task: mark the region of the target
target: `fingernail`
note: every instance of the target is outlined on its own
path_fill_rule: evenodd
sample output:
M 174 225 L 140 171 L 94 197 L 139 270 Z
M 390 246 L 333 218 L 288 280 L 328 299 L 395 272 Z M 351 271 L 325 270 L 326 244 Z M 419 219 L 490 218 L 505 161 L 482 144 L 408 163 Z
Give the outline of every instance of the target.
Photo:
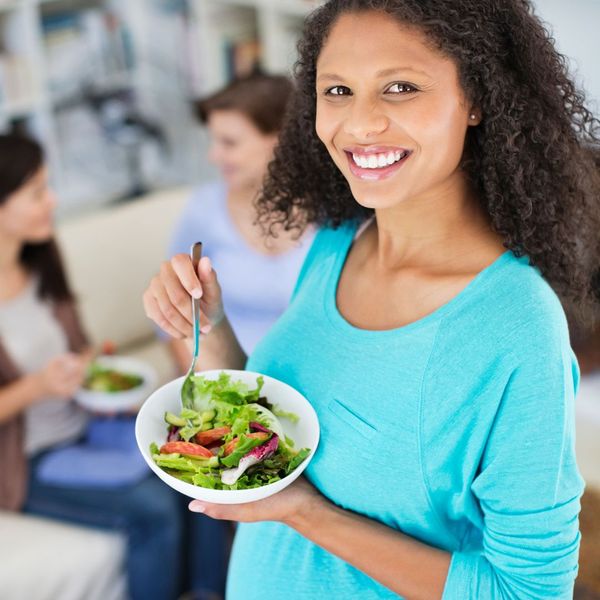
M 211 331 L 212 327 L 213 326 L 209 324 L 204 326 L 199 330 L 204 334 L 208 334 Z
M 196 299 L 197 299 L 201 298 L 202 294 L 202 290 L 199 288 L 194 288 L 191 292 L 192 297 Z
M 192 501 L 189 505 L 188 507 L 190 511 L 200 513 L 204 513 L 206 509 L 205 505 L 197 501 Z

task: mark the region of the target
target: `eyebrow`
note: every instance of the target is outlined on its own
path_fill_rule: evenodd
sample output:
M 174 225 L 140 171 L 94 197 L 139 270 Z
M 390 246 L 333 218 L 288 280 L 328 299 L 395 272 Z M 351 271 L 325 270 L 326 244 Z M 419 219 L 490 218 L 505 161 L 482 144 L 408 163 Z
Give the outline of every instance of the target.
M 423 75 L 427 75 L 427 73 L 423 71 L 408 66 L 406 67 L 394 67 L 378 71 L 374 76 L 378 78 L 390 76 L 400 72 L 411 71 L 411 72 Z M 323 73 L 317 77 L 317 81 L 324 80 L 333 80 L 340 81 L 345 79 L 341 76 L 333 73 Z

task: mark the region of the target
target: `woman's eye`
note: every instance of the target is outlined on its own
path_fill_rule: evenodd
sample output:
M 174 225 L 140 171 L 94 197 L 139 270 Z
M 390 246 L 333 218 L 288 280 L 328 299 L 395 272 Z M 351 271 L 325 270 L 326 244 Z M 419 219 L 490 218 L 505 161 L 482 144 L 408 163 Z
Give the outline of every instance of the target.
M 337 96 L 342 96 L 351 95 L 351 91 L 348 87 L 344 86 L 334 86 L 332 87 L 327 89 L 325 92 L 326 95 Z
M 403 94 L 416 92 L 417 88 L 411 84 L 407 83 L 395 83 L 387 88 L 386 92 L 394 94 Z

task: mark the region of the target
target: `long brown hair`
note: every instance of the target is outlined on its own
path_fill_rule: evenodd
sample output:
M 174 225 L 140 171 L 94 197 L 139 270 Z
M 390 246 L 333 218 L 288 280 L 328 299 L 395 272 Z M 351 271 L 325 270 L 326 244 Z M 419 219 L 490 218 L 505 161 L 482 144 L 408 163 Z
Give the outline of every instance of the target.
M 9 200 L 10 196 L 28 182 L 42 167 L 44 163 L 44 155 L 42 147 L 35 141 L 20 135 L 0 135 L 0 206 Z M 58 246 L 54 238 L 38 243 L 25 243 L 21 250 L 19 258 L 20 263 L 29 273 L 37 275 L 39 279 L 38 296 L 43 299 L 48 299 L 56 302 L 73 300 L 73 295 L 68 283 Z

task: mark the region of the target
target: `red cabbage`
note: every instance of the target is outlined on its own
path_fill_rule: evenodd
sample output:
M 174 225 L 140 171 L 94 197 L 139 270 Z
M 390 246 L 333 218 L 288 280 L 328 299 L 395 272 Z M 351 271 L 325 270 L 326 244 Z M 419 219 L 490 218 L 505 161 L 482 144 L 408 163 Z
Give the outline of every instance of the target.
M 267 428 L 260 423 L 255 421 L 249 423 L 250 429 L 255 431 L 259 431 L 267 433 L 272 433 L 272 431 Z
M 274 434 L 268 441 L 261 445 L 254 448 L 241 458 L 237 468 L 228 469 L 221 472 L 221 482 L 228 485 L 233 485 L 249 467 L 262 461 L 274 454 L 278 446 L 278 436 Z

